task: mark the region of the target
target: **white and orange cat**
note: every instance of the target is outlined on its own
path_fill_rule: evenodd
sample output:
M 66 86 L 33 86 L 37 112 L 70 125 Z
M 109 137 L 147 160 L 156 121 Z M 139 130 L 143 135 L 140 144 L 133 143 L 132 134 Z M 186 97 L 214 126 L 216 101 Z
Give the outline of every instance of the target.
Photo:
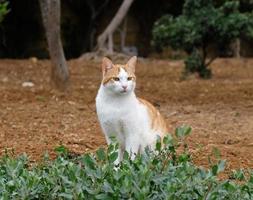
M 102 62 L 102 70 L 103 76 L 101 85 L 96 98 L 96 108 L 99 121 L 106 138 L 107 143 L 110 144 L 111 140 L 110 141 L 111 136 L 116 137 L 116 139 L 119 144 L 119 156 L 115 163 L 119 163 L 122 159 L 125 150 L 130 153 L 132 160 L 137 153 L 142 153 L 147 146 L 153 150 L 159 135 L 162 139 L 167 132 L 166 122 L 159 112 L 154 106 L 147 101 L 136 97 L 134 90 L 135 90 L 136 82 L 135 69 L 137 62 L 137 57 L 133 56 L 125 65 L 114 64 L 108 58 L 104 58 Z

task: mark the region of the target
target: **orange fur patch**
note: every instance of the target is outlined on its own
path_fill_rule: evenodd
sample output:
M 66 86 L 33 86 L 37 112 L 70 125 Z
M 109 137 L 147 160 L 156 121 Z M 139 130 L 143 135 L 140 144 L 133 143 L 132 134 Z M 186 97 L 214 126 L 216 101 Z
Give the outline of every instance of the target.
M 140 98 L 138 98 L 141 104 L 145 105 L 147 107 L 149 116 L 151 121 L 151 129 L 158 131 L 162 133 L 163 134 L 159 136 L 162 138 L 168 133 L 168 130 L 167 125 L 164 118 L 163 117 L 160 113 L 152 104 L 145 100 Z

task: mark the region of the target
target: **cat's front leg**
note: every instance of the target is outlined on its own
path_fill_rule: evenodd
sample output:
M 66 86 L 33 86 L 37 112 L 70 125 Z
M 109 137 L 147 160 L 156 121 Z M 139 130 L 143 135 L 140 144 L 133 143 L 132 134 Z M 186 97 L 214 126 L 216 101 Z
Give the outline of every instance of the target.
M 125 149 L 125 145 L 120 143 L 118 142 L 120 141 L 117 141 L 119 145 L 118 150 L 117 149 L 118 156 L 116 160 L 114 162 L 115 166 L 119 165 L 119 164 L 123 159 L 123 157 Z M 105 136 L 108 146 L 113 143 L 113 140 L 109 137 L 106 135 Z
M 123 159 L 124 154 L 125 150 L 125 145 L 121 144 L 119 144 L 118 155 L 117 159 L 114 161 L 115 166 L 119 165 L 120 163 Z
M 129 153 L 131 161 L 132 160 L 134 160 L 136 156 L 139 152 L 140 148 L 140 145 L 138 141 L 135 140 L 137 139 L 130 139 L 126 140 L 126 151 Z

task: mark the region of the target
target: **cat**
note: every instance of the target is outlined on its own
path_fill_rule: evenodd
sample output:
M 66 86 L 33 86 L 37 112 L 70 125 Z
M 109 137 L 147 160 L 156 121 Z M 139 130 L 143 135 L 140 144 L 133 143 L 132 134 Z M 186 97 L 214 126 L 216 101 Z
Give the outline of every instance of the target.
M 145 100 L 140 98 L 137 98 L 134 91 L 136 84 L 135 68 L 137 63 L 137 57 L 133 56 L 125 65 L 117 64 L 113 64 L 111 60 L 105 57 L 102 61 L 102 73 L 103 75 L 101 84 L 96 97 L 96 109 L 99 121 L 108 145 L 111 143 L 111 137 L 115 137 L 119 145 L 118 157 L 115 163 L 118 164 L 123 159 L 123 155 L 126 150 L 129 154 L 131 159 L 134 159 L 137 153 L 142 153 L 147 146 L 152 150 L 154 150 L 156 142 L 159 136 L 162 139 L 168 132 L 165 120 L 156 108 L 152 104 Z

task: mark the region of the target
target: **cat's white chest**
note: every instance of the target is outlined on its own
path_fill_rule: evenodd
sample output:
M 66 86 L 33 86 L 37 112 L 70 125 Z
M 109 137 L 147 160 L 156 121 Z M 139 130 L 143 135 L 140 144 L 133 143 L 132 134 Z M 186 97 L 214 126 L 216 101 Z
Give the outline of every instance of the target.
M 107 129 L 113 129 L 112 132 L 121 132 L 125 130 L 127 126 L 131 126 L 129 125 L 133 124 L 134 119 L 134 115 L 138 113 L 136 106 L 132 101 L 128 102 L 120 103 L 120 101 L 115 100 L 109 101 L 104 97 L 101 95 L 99 93 L 96 99 L 96 105 L 97 113 L 100 123 L 102 126 L 106 126 Z

